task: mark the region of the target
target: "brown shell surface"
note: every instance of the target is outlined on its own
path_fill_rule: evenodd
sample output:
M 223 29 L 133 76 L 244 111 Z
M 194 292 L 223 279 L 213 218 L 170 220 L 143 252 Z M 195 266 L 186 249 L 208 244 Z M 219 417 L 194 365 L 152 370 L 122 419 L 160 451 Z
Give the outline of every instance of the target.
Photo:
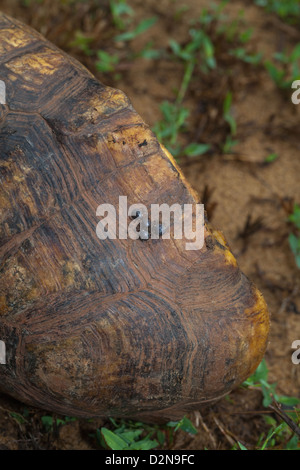
M 255 370 L 265 351 L 269 326 L 269 316 L 262 295 L 240 270 L 222 234 L 206 223 L 204 248 L 187 252 L 184 240 L 100 240 L 96 233 L 98 204 L 108 203 L 118 206 L 119 195 L 128 196 L 128 204 L 178 203 L 183 204 L 199 202 L 172 159 L 134 109 L 123 93 L 99 83 L 85 68 L 28 27 L 0 13 L 0 79 L 6 83 L 6 104 L 0 105 L 0 338 L 6 344 L 6 364 L 0 364 L 0 390 L 26 403 L 63 414 L 85 417 L 102 416 L 174 416 L 210 402 L 228 393 Z

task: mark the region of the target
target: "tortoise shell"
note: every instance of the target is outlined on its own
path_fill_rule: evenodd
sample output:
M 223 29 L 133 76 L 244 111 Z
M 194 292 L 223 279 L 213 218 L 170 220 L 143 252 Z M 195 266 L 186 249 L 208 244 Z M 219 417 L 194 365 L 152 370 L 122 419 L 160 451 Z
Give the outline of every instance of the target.
M 0 113 L 0 339 L 5 346 L 6 360 L 0 367 L 0 390 L 25 403 L 64 414 L 82 417 L 107 416 L 176 416 L 222 397 L 243 381 L 256 369 L 265 351 L 269 326 L 268 310 L 262 295 L 240 270 L 221 232 L 205 223 L 205 243 L 201 250 L 185 250 L 185 239 L 112 239 L 100 240 L 96 233 L 98 205 L 108 203 L 117 206 L 120 195 L 127 196 L 129 204 L 195 204 L 199 202 L 197 195 L 188 185 L 172 157 L 133 108 L 124 93 L 103 85 L 79 63 L 50 43 L 32 29 L 0 13 L 0 80 L 5 84 Z

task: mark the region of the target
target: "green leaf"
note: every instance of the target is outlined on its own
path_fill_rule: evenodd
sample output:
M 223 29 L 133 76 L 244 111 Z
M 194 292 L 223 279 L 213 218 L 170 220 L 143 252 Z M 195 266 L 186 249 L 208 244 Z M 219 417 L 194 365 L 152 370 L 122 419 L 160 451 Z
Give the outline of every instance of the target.
M 287 52 L 276 52 L 273 54 L 273 58 L 277 61 L 284 63 L 282 64 L 287 64 L 289 62 L 289 58 L 286 53 Z
M 244 48 L 242 47 L 238 47 L 230 50 L 229 53 L 240 60 L 250 64 L 255 65 L 259 64 L 262 58 L 262 54 L 261 53 L 253 54 L 248 54 Z
M 98 445 L 100 445 L 102 448 L 106 448 L 106 443 L 103 436 L 98 428 L 97 430 L 96 428 L 96 437 Z
M 268 434 L 266 439 L 264 443 L 260 449 L 261 450 L 265 450 L 269 442 L 273 436 L 279 434 L 281 430 L 285 427 L 286 427 L 286 423 L 281 423 L 275 430 L 271 429 Z
M 262 386 L 262 390 L 264 398 L 263 399 L 263 405 L 266 409 L 272 403 L 273 399 L 272 395 L 269 393 L 268 389 Z
M 285 71 L 282 69 L 277 68 L 274 64 L 269 61 L 265 61 L 265 66 L 270 76 L 276 85 L 280 88 L 286 88 L 289 84 L 289 82 L 285 80 Z
M 238 441 L 238 444 L 240 448 L 240 450 L 248 450 L 245 446 Z
M 113 450 L 123 450 L 128 448 L 128 446 L 127 442 L 115 433 L 103 427 L 102 429 L 101 427 L 101 432 L 108 447 Z
M 128 41 L 132 40 L 138 36 L 139 35 L 143 33 L 155 24 L 157 20 L 157 17 L 153 17 L 142 20 L 134 30 L 126 32 L 122 34 L 118 35 L 113 39 L 116 41 Z
M 297 397 L 279 396 L 278 398 L 278 402 L 285 405 L 290 406 L 295 406 L 299 404 L 300 404 L 300 399 L 296 398 Z
M 176 432 L 179 429 L 191 434 L 197 434 L 198 432 L 197 430 L 191 422 L 187 417 L 185 417 L 181 420 L 177 422 L 172 421 L 168 423 L 167 422 L 167 426 L 172 427 L 174 427 Z
M 293 213 L 289 215 L 288 219 L 299 229 L 300 229 L 300 206 L 297 204 L 294 205 Z
M 298 446 L 299 439 L 297 435 L 294 435 L 289 441 L 286 446 L 285 449 L 288 450 L 300 450 L 300 448 Z
M 298 268 L 300 268 L 300 238 L 296 237 L 293 233 L 290 233 L 289 236 L 289 241 L 291 249 L 295 257 L 296 263 Z
M 271 163 L 275 161 L 278 157 L 278 154 L 274 153 L 272 153 L 270 154 L 266 157 L 264 161 L 266 162 L 264 163 Z
M 178 426 L 176 427 L 186 432 L 192 434 L 197 434 L 198 432 L 197 430 L 191 422 L 187 417 L 184 417 L 180 422 Z
M 102 72 L 113 72 L 115 69 L 115 65 L 117 65 L 119 61 L 119 57 L 115 54 L 110 54 L 105 51 L 98 51 L 97 54 L 99 60 L 95 63 L 97 70 L 101 71 Z
M 263 380 L 267 381 L 268 375 L 268 370 L 267 365 L 265 359 L 263 359 L 257 368 L 254 374 L 253 375 L 255 381 L 258 381 Z
M 223 105 L 223 112 L 224 114 L 228 114 L 230 111 L 232 103 L 232 93 L 229 91 L 228 91 L 225 97 Z
M 265 415 L 264 418 L 265 422 L 270 426 L 275 427 L 277 423 L 276 419 L 271 416 Z
M 237 127 L 236 122 L 231 113 L 232 97 L 232 92 L 228 91 L 225 97 L 223 105 L 223 114 L 224 120 L 228 123 L 230 127 L 231 135 L 235 135 L 236 133 Z
M 50 431 L 53 426 L 53 417 L 51 416 L 42 416 L 41 419 L 42 423 L 44 427 L 47 432 Z
M 151 27 L 157 22 L 157 17 L 152 17 L 141 21 L 135 30 L 136 34 L 138 35 L 143 33 Z
M 147 438 L 144 439 L 133 443 L 129 446 L 128 445 L 128 450 L 148 450 L 153 449 L 158 446 L 158 442 L 155 440 L 151 440 Z
M 68 44 L 72 47 L 77 47 L 82 51 L 88 56 L 92 55 L 93 53 L 89 46 L 94 40 L 94 38 L 86 35 L 80 31 L 76 31 L 75 34 L 75 39 Z
M 240 34 L 239 38 L 242 43 L 245 43 L 249 41 L 251 37 L 253 32 L 253 28 L 248 28 L 248 29 L 240 33 Z
M 142 434 L 143 430 L 144 429 L 139 429 L 132 431 L 118 432 L 118 430 L 115 431 L 115 434 L 116 433 L 129 444 L 132 442 Z
M 184 150 L 184 154 L 189 157 L 194 157 L 202 155 L 212 148 L 210 144 L 198 143 L 190 143 Z
M 290 59 L 291 61 L 295 61 L 299 59 L 300 57 L 300 43 L 298 43 L 293 50 L 291 54 Z
M 124 30 L 126 26 L 130 21 L 130 17 L 133 16 L 133 9 L 128 5 L 127 4 L 125 0 L 110 0 L 110 7 L 114 23 L 117 28 L 121 30 Z M 125 19 L 123 18 L 125 15 Z
M 178 43 L 178 42 L 173 39 L 170 39 L 169 42 L 170 47 L 171 47 L 173 54 L 179 57 L 181 56 L 181 47 Z
M 213 69 L 214 68 L 216 67 L 216 62 L 214 56 L 214 47 L 211 41 L 208 36 L 204 36 L 203 39 L 203 43 L 206 59 L 208 66 Z
M 145 48 L 138 54 L 139 56 L 149 60 L 154 59 L 160 59 L 162 55 L 162 51 L 157 49 L 149 48 Z
M 12 411 L 9 413 L 11 417 L 15 419 L 18 423 L 23 424 L 27 422 L 27 419 L 26 421 L 25 417 L 18 413 Z
M 160 430 L 158 430 L 157 433 L 157 438 L 160 445 L 163 446 L 165 442 L 165 434 Z
M 178 421 L 171 421 L 167 423 L 167 426 L 173 428 L 174 428 L 178 425 Z

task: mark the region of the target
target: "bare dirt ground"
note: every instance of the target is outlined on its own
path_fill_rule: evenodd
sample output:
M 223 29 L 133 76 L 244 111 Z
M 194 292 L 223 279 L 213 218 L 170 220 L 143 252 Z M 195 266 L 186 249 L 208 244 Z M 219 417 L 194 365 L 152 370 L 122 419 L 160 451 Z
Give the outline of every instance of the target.
M 195 81 L 184 102 L 192 110 L 190 118 L 191 130 L 187 137 L 194 141 L 198 138 L 212 144 L 213 151 L 208 155 L 192 159 L 182 158 L 180 164 L 188 180 L 204 199 L 210 220 L 215 227 L 223 231 L 241 268 L 263 293 L 271 313 L 271 332 L 266 356 L 270 383 L 277 382 L 277 392 L 283 395 L 300 397 L 300 365 L 294 365 L 291 360 L 291 343 L 300 338 L 300 273 L 289 245 L 288 236 L 291 230 L 287 218 L 295 202 L 300 203 L 300 108 L 291 103 L 290 94 L 283 94 L 274 84 L 263 67 L 252 68 L 246 64 L 228 63 L 224 60 L 222 65 L 228 76 L 215 75 L 215 80 Z M 104 43 L 109 52 L 110 33 L 105 12 L 106 2 L 101 2 L 102 8 L 91 8 L 92 2 L 86 2 L 73 8 L 66 3 L 2 0 L 0 4 L 1 10 L 35 27 L 60 47 L 72 54 L 87 66 L 103 82 L 121 89 L 129 96 L 135 108 L 151 127 L 161 117 L 159 106 L 164 99 L 174 100 L 174 88 L 179 87 L 182 77 L 182 65 L 162 59 L 157 61 L 142 59 L 130 61 L 126 57 L 127 49 L 120 45 L 120 53 L 123 57 L 118 71 L 119 77 L 98 73 L 92 59 L 69 44 L 75 28 L 94 36 L 94 44 L 99 50 Z M 260 435 L 267 431 L 260 393 L 251 390 L 239 389 L 217 404 L 189 417 L 200 431 L 195 437 L 179 431 L 171 448 L 182 449 L 230 449 L 237 440 L 250 447 L 256 444 Z M 7 397 L 0 396 L 0 448 L 17 449 L 97 449 L 93 434 L 103 421 L 99 420 L 88 421 L 78 420 L 47 431 L 40 421 L 45 412 L 27 407 Z M 143 35 L 131 42 L 133 52 L 152 39 L 155 47 L 167 48 L 170 37 L 175 37 L 178 42 L 186 40 L 189 20 L 200 15 L 202 8 L 210 5 L 209 1 L 187 0 L 183 2 L 189 9 L 174 23 L 174 12 L 179 2 L 169 0 L 127 1 L 134 10 L 136 24 L 142 18 L 157 15 L 158 22 Z M 254 31 L 249 45 L 269 59 L 275 51 L 290 50 L 300 39 L 299 30 L 281 22 L 275 15 L 265 14 L 250 1 L 234 0 L 225 8 L 229 18 L 235 18 L 240 10 L 244 10 L 244 23 Z M 214 116 L 218 115 L 221 100 L 229 84 L 234 91 L 233 111 L 237 126 L 237 144 L 230 153 L 223 155 L 218 144 L 226 129 Z M 274 162 L 266 164 L 264 159 L 273 152 L 279 155 Z

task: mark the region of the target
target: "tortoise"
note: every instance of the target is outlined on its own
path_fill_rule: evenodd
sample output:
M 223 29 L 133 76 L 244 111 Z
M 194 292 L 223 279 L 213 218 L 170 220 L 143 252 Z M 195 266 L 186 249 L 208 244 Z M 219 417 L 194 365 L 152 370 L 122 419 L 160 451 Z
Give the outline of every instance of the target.
M 0 364 L 0 390 L 24 403 L 65 415 L 81 417 L 178 417 L 205 404 L 214 403 L 244 381 L 258 366 L 266 350 L 269 327 L 268 309 L 261 293 L 240 269 L 222 232 L 213 228 L 205 216 L 203 248 L 197 250 L 186 250 L 184 238 L 112 239 L 101 240 L 97 235 L 97 208 L 101 203 L 117 206 L 120 195 L 128 197 L 128 204 L 142 203 L 146 208 L 153 204 L 200 204 L 199 196 L 189 185 L 173 158 L 134 109 L 124 92 L 101 84 L 85 67 L 52 44 L 31 28 L 0 13 L 0 78 L 2 85 L 0 124 L 0 339 L 5 348 L 5 363 Z

